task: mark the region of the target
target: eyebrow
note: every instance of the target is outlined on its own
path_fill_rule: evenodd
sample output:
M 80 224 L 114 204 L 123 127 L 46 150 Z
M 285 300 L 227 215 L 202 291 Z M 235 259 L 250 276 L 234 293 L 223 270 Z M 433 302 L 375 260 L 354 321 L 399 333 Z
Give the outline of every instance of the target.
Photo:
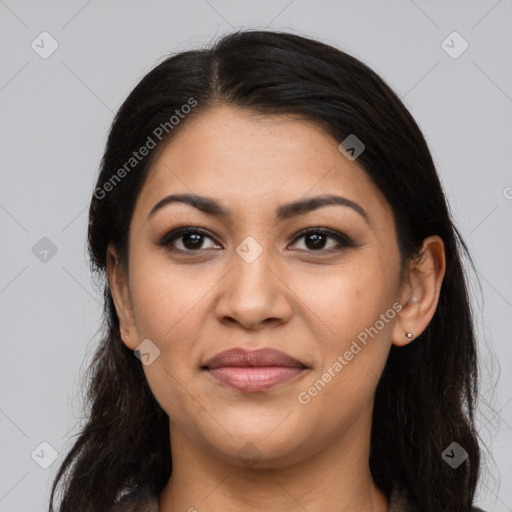
M 345 197 L 334 195 L 322 195 L 314 197 L 295 201 L 284 204 L 280 206 L 276 209 L 276 218 L 282 221 L 298 215 L 302 215 L 318 209 L 325 206 L 337 205 L 351 208 L 364 218 L 367 223 L 370 223 L 368 215 L 362 206 L 355 202 Z M 214 199 L 207 197 L 194 194 L 173 194 L 165 197 L 158 202 L 151 210 L 148 215 L 148 219 L 152 217 L 157 211 L 172 203 L 181 203 L 189 205 L 208 215 L 226 219 L 230 217 L 230 211 Z

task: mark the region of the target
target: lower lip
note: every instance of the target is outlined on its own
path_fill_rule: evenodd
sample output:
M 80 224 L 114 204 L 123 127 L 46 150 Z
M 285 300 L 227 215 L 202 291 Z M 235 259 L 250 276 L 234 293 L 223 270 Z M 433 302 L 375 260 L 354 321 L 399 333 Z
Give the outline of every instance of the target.
M 213 369 L 207 369 L 208 373 L 216 380 L 228 386 L 244 392 L 257 392 L 269 389 L 293 379 L 303 372 L 306 368 L 288 367 L 221 367 Z

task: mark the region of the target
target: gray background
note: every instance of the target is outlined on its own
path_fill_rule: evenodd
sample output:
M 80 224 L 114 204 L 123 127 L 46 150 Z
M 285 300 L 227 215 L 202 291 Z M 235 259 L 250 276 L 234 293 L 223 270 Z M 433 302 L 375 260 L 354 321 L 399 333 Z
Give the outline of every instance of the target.
M 0 417 L 0 511 L 45 511 L 51 480 L 69 445 L 80 414 L 79 378 L 96 343 L 101 309 L 100 296 L 92 285 L 86 261 L 85 242 L 88 205 L 112 116 L 138 80 L 168 53 L 196 47 L 238 27 L 279 29 L 313 37 L 336 46 L 365 61 L 397 91 L 425 133 L 451 204 L 455 219 L 472 252 L 482 287 L 473 286 L 481 349 L 482 393 L 478 423 L 489 450 L 477 502 L 489 511 L 512 511 L 512 418 L 511 333 L 512 323 L 511 252 L 512 176 L 510 172 L 512 131 L 512 0 L 450 1 L 319 1 L 285 0 L 241 2 L 221 0 L 198 0 L 186 2 L 98 1 L 37 2 L 0 0 L 1 67 L 0 76 L 0 115 L 1 150 L 0 221 L 3 242 L 0 272 L 0 298 L 2 337 Z M 50 50 L 50 41 L 39 36 L 45 30 L 58 42 L 58 49 L 45 60 L 31 48 L 31 42 Z M 470 46 L 455 59 L 444 50 L 459 53 L 464 42 L 456 37 L 443 41 L 456 30 Z M 48 442 L 60 455 L 47 470 L 37 465 L 51 462 L 51 450 L 40 442 Z M 44 255 L 45 237 L 52 241 L 58 252 Z

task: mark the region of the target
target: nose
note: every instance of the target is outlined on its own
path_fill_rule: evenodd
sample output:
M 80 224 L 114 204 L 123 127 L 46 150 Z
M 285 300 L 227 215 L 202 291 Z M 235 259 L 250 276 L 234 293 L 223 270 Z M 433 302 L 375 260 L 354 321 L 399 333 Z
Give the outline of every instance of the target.
M 280 272 L 277 265 L 272 265 L 268 252 L 264 250 L 254 261 L 246 260 L 237 253 L 233 255 L 232 269 L 219 285 L 220 295 L 216 305 L 216 313 L 218 321 L 227 325 L 236 325 L 247 330 L 259 330 L 272 325 L 277 326 L 289 321 L 293 313 L 290 301 L 292 293 L 286 285 L 283 271 Z

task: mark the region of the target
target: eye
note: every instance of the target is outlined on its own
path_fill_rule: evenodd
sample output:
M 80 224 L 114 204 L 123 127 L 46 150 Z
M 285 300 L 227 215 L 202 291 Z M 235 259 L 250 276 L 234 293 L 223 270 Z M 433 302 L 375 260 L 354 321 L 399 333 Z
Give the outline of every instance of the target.
M 304 239 L 305 249 L 301 249 L 310 252 L 336 252 L 345 247 L 350 247 L 354 246 L 353 242 L 344 234 L 329 228 L 324 228 L 316 227 L 314 228 L 309 228 L 301 232 L 295 239 L 294 244 L 297 240 Z M 326 247 L 326 242 L 330 239 L 336 243 L 330 245 L 330 247 Z
M 163 246 L 171 250 L 175 250 L 183 252 L 194 252 L 203 249 L 210 249 L 215 248 L 215 241 L 209 236 L 205 230 L 195 227 L 188 227 L 179 229 L 168 234 L 160 241 L 159 245 Z M 209 247 L 205 247 L 204 244 L 205 239 L 209 239 L 214 244 Z
M 221 248 L 209 234 L 206 230 L 196 227 L 184 227 L 169 233 L 162 238 L 158 245 L 162 246 L 171 251 L 186 252 L 199 252 L 203 250 L 216 249 Z M 304 248 L 299 248 L 299 250 L 309 252 L 319 252 L 330 253 L 339 251 L 346 247 L 353 247 L 355 244 L 344 234 L 329 228 L 313 227 L 302 231 L 294 239 L 293 245 L 297 245 L 298 240 L 304 239 Z M 211 242 L 205 245 L 205 240 L 209 240 Z M 327 242 L 331 240 L 330 247 Z

